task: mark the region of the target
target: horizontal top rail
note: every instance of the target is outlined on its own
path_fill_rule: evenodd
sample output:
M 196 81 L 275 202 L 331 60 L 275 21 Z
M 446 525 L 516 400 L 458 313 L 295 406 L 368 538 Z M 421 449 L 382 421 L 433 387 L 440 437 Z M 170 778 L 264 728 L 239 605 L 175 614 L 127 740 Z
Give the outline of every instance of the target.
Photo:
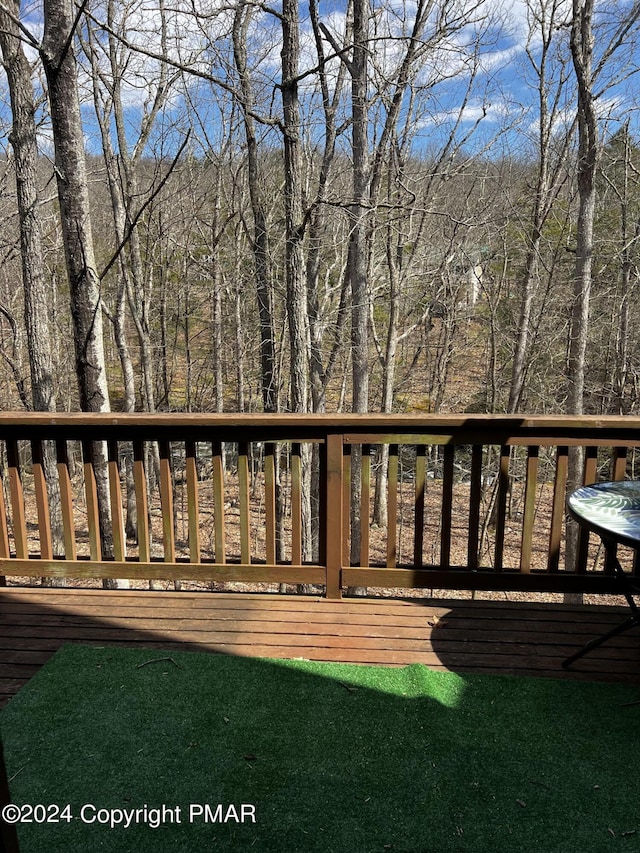
M 341 433 L 346 443 L 365 443 L 374 439 L 378 443 L 405 443 L 506 444 L 555 444 L 588 446 L 618 443 L 630 447 L 640 446 L 640 418 L 632 416 L 502 415 L 483 414 L 457 415 L 353 413 L 333 414 L 180 413 L 70 413 L 0 412 L 0 431 L 9 438 L 37 438 L 61 432 L 70 440 L 86 439 L 89 432 L 106 439 L 112 434 L 127 431 L 131 440 L 143 436 L 159 440 L 181 429 L 192 431 L 185 438 L 212 431 L 250 433 L 252 440 L 323 440 L 327 433 Z
M 296 422 L 311 426 L 320 424 L 345 431 L 354 426 L 377 429 L 384 428 L 413 429 L 421 422 L 444 427 L 458 428 L 468 425 L 489 425 L 493 428 L 512 428 L 519 425 L 523 428 L 583 429 L 606 428 L 640 428 L 640 416 L 626 415 L 592 415 L 484 414 L 430 414 L 414 412 L 406 413 L 276 413 L 218 413 L 156 412 L 152 413 L 132 412 L 43 412 L 14 410 L 0 413 L 0 421 L 8 425 L 33 424 L 70 426 L 80 423 L 122 426 L 136 423 L 172 426 L 178 421 L 199 425 L 241 424 L 250 422 L 259 425 L 289 426 Z

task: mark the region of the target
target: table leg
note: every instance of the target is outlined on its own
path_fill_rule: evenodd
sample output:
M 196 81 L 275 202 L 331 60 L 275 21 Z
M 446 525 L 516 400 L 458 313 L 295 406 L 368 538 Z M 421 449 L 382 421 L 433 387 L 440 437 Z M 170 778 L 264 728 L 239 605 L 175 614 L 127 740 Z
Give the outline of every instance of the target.
M 613 637 L 640 624 L 640 611 L 633 597 L 634 590 L 626 574 L 620 565 L 616 552 L 615 542 L 602 537 L 604 547 L 612 563 L 615 575 L 620 587 L 620 593 L 624 595 L 631 611 L 631 616 L 622 623 L 604 634 L 589 641 L 575 653 L 563 661 L 562 666 L 566 668 L 592 650 L 598 647 Z

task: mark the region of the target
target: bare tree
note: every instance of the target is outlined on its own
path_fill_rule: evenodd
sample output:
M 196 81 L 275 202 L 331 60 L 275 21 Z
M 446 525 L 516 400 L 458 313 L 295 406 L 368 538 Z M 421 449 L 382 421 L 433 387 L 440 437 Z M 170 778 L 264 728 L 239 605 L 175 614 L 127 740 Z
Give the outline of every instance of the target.
M 598 103 L 609 88 L 629 74 L 627 55 L 622 60 L 622 66 L 616 71 L 612 69 L 620 52 L 635 37 L 640 17 L 640 3 L 634 3 L 627 8 L 612 10 L 613 21 L 604 20 L 604 31 L 594 23 L 595 0 L 573 0 L 573 13 L 570 32 L 570 48 L 577 83 L 578 143 L 577 181 L 579 203 L 576 233 L 576 254 L 568 366 L 568 412 L 575 414 L 584 412 L 585 363 L 592 277 L 593 241 L 596 200 L 596 174 L 602 150 L 602 136 L 599 125 Z M 594 57 L 596 41 L 603 46 Z
M 56 411 L 56 396 L 53 373 L 49 311 L 51 291 L 46 279 L 43 250 L 40 201 L 37 183 L 37 165 L 38 155 L 35 114 L 36 109 L 30 64 L 24 52 L 22 41 L 24 34 L 19 30 L 20 0 L 8 0 L 6 10 L 0 6 L 0 47 L 9 86 L 12 115 L 12 130 L 10 137 L 15 159 L 17 205 L 20 225 L 20 250 L 24 296 L 24 315 L 31 381 L 31 403 L 35 411 Z M 54 447 L 48 445 L 43 448 L 43 462 L 48 491 L 53 551 L 55 555 L 62 554 L 62 524 Z M 64 579 L 60 579 L 55 585 L 64 585 Z
M 96 268 L 91 223 L 83 133 L 80 112 L 76 63 L 73 40 L 77 22 L 72 3 L 67 0 L 47 0 L 44 6 L 45 26 L 40 53 L 47 80 L 55 153 L 56 176 L 65 256 L 70 287 L 71 311 L 74 323 L 74 341 L 81 410 L 89 412 L 110 411 L 104 354 L 100 284 Z
M 62 234 L 70 294 L 71 315 L 73 319 L 76 372 L 81 410 L 87 412 L 105 412 L 110 410 L 103 337 L 102 306 L 100 283 L 96 267 L 91 223 L 83 133 L 80 110 L 74 40 L 77 18 L 73 4 L 68 0 L 44 0 L 44 30 L 40 56 L 46 75 L 55 153 L 55 165 Z M 97 482 L 103 556 L 111 556 L 113 546 L 110 519 L 109 490 L 106 467 L 106 446 L 99 441 L 94 448 L 94 461 Z M 128 585 L 128 581 L 115 581 L 119 585 Z
M 267 219 L 266 202 L 262 190 L 260 155 L 256 125 L 255 103 L 247 50 L 249 28 L 255 8 L 241 0 L 235 9 L 232 34 L 234 62 L 239 81 L 240 99 L 246 142 L 249 191 L 253 216 L 253 250 L 255 262 L 256 289 L 260 323 L 260 340 L 263 406 L 265 412 L 276 412 L 279 408 L 279 384 L 273 315 L 273 289 L 270 247 Z
M 612 68 L 621 49 L 635 33 L 640 17 L 640 3 L 635 3 L 625 10 L 614 9 L 613 23 L 605 19 L 605 29 L 598 34 L 599 55 L 595 56 L 596 30 L 594 22 L 595 0 L 573 0 L 573 14 L 570 30 L 570 48 L 577 83 L 578 145 L 577 179 L 578 197 L 574 281 L 567 372 L 568 385 L 567 412 L 580 415 L 584 410 L 585 374 L 592 278 L 594 224 L 596 205 L 596 174 L 602 150 L 602 139 L 598 119 L 598 102 L 606 91 L 628 73 L 621 69 L 617 74 Z M 569 489 L 580 485 L 582 473 L 582 454 L 573 451 L 569 461 Z M 567 562 L 573 566 L 575 559 L 576 536 L 574 525 L 567 538 Z
M 568 96 L 568 64 L 570 60 L 564 49 L 562 30 L 567 20 L 567 8 L 564 0 L 529 0 L 527 7 L 529 29 L 526 55 L 533 74 L 537 108 L 537 166 L 530 218 L 525 226 L 528 231 L 528 243 L 520 288 L 521 296 L 518 326 L 512 368 L 507 411 L 512 413 L 518 411 L 526 381 L 530 355 L 531 328 L 534 299 L 540 284 L 541 245 L 545 226 L 554 208 L 554 204 L 567 176 L 564 166 L 571 148 L 576 121 L 575 116 L 566 128 L 560 127 Z
M 632 300 L 633 290 L 638 274 L 638 247 L 640 243 L 640 216 L 638 190 L 640 179 L 638 148 L 630 129 L 630 120 L 626 120 L 622 129 L 611 138 L 604 149 L 600 172 L 601 189 L 597 230 L 605 229 L 604 251 L 607 255 L 606 262 L 601 263 L 602 275 L 614 278 L 616 285 L 611 299 L 611 291 L 606 291 L 605 304 L 614 308 L 609 312 L 611 333 L 606 342 L 606 358 L 603 364 L 600 393 L 602 403 L 600 411 L 604 413 L 628 414 L 633 402 L 633 352 L 634 346 Z
M 49 330 L 48 306 L 50 302 L 49 291 L 46 281 L 41 232 L 40 203 L 37 185 L 37 164 L 38 156 L 35 115 L 35 101 L 31 76 L 31 68 L 22 46 L 23 37 L 16 22 L 20 13 L 20 0 L 13 0 L 10 15 L 0 6 L 0 46 L 10 91 L 13 129 L 9 137 L 14 151 L 18 209 L 19 213 L 22 269 L 25 298 L 25 322 L 30 363 L 33 406 L 35 410 L 56 411 L 55 392 L 52 371 L 51 344 Z
M 596 199 L 595 188 L 595 178 L 600 152 L 600 144 L 593 71 L 593 53 L 595 39 L 593 29 L 594 0 L 574 0 L 570 40 L 571 52 L 578 85 L 578 160 L 577 173 L 579 204 L 576 238 L 576 259 L 568 367 L 568 412 L 580 415 L 584 410 L 584 380 L 592 275 L 593 245 L 593 229 Z
M 303 189 L 301 123 L 301 112 L 298 89 L 298 81 L 300 54 L 300 29 L 298 0 L 284 0 L 282 14 L 282 79 L 281 86 L 283 109 L 285 236 L 285 269 L 289 334 L 291 353 L 290 381 L 291 385 L 291 410 L 297 412 L 308 412 L 309 338 L 309 326 L 303 245 L 305 225 L 303 214 Z

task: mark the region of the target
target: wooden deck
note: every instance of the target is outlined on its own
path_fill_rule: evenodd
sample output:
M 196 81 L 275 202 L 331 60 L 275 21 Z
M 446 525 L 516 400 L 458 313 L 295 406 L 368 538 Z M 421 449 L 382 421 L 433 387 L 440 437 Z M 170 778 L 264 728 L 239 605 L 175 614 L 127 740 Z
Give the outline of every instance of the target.
M 0 590 L 0 703 L 4 703 L 26 683 L 62 644 L 71 642 L 146 647 L 153 651 L 180 649 L 253 656 L 303 658 L 343 662 L 398 665 L 419 662 L 433 668 L 457 671 L 572 678 L 640 683 L 640 628 L 621 635 L 575 664 L 569 673 L 561 669 L 561 661 L 590 638 L 600 634 L 626 616 L 623 608 L 501 602 L 368 599 L 335 601 L 294 596 L 175 592 L 76 590 L 14 587 Z

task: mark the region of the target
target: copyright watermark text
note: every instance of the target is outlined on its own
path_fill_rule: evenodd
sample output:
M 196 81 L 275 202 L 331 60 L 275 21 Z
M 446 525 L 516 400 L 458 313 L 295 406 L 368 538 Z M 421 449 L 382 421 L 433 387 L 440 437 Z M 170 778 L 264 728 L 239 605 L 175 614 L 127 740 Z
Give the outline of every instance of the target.
M 163 804 L 157 807 L 152 807 L 146 804 L 137 808 L 105 808 L 89 803 L 74 808 L 71 804 L 25 804 L 19 805 L 10 803 L 4 806 L 0 812 L 1 820 L 8 824 L 32 823 L 41 824 L 69 823 L 77 819 L 87 825 L 103 826 L 112 829 L 120 828 L 124 829 L 142 825 L 154 829 L 167 824 L 179 824 L 256 823 L 256 808 L 254 804 L 192 803 L 185 807 L 178 805 L 170 806 Z

